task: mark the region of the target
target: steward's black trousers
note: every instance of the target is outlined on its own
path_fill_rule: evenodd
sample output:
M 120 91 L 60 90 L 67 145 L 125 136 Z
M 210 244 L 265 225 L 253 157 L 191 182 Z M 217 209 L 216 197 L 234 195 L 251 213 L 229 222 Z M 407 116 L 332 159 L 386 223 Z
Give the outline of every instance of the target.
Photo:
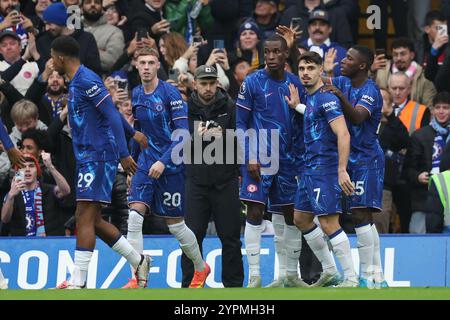
M 186 188 L 185 195 L 185 221 L 187 225 L 195 234 L 201 251 L 202 251 L 202 243 L 205 236 L 210 218 L 214 221 L 218 236 L 222 244 L 222 282 L 225 287 L 242 287 L 244 276 L 240 236 L 241 225 L 240 216 L 240 207 L 238 177 L 232 178 L 228 183 L 219 188 L 214 186 L 203 186 L 195 184 L 190 178 L 186 178 L 185 183 Z M 182 275 L 182 287 L 188 287 L 192 279 L 194 271 L 193 263 L 183 254 L 181 259 Z

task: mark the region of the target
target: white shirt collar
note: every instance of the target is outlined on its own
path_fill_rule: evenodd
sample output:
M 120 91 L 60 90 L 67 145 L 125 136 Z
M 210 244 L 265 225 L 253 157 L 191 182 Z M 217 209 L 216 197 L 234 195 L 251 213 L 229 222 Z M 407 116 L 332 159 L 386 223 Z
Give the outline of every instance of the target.
M 327 38 L 324 42 L 324 44 L 328 47 L 330 47 L 331 43 L 330 38 Z M 314 46 L 314 43 L 313 43 L 311 38 L 308 38 L 307 43 L 308 47 Z

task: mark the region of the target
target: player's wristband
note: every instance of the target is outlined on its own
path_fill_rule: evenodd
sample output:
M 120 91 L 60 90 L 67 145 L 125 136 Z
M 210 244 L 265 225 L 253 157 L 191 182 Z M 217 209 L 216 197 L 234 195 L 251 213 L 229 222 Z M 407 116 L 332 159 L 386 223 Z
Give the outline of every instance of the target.
M 306 105 L 299 103 L 296 107 L 295 109 L 298 113 L 303 114 L 304 114 L 306 107 Z

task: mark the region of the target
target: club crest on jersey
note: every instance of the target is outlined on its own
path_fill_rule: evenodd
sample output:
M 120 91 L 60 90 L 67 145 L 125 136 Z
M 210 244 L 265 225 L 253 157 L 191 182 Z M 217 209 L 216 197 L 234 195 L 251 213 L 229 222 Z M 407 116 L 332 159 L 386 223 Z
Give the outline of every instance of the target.
M 252 184 L 250 184 L 249 186 L 248 184 L 247 190 L 248 192 L 253 193 L 257 191 L 258 189 L 256 185 Z
M 154 105 L 154 110 L 157 112 L 162 112 L 163 110 L 163 105 L 160 103 L 158 103 Z

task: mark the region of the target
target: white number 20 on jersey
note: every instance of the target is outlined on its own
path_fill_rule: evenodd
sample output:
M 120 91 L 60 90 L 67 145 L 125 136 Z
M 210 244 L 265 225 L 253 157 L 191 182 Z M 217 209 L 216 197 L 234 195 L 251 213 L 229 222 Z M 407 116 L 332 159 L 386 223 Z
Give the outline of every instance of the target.
M 181 203 L 181 194 L 179 193 L 175 193 L 171 194 L 168 192 L 166 192 L 163 194 L 164 198 L 163 204 L 166 206 L 171 207 L 179 207 Z
M 77 183 L 78 188 L 89 188 L 92 183 L 94 180 L 94 175 L 91 173 L 87 173 L 85 174 L 79 173 L 78 178 L 78 185 Z M 82 185 L 85 184 L 84 186 Z

